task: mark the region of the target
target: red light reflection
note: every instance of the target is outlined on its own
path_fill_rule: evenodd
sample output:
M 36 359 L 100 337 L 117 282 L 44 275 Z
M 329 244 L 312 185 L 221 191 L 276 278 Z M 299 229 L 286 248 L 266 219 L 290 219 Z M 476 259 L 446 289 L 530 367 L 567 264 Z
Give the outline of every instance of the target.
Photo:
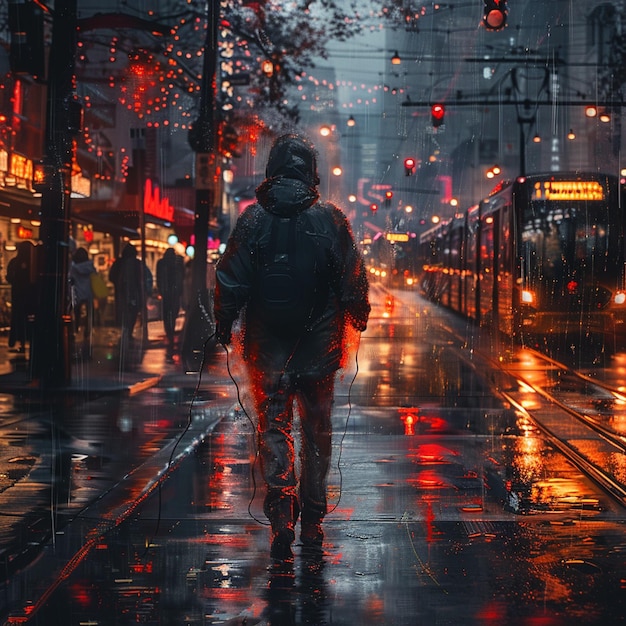
M 405 430 L 405 435 L 409 436 L 417 434 L 423 434 L 429 432 L 441 432 L 447 430 L 449 426 L 446 420 L 436 415 L 425 415 L 421 413 L 419 407 L 399 407 L 398 412 L 401 420 L 404 424 Z

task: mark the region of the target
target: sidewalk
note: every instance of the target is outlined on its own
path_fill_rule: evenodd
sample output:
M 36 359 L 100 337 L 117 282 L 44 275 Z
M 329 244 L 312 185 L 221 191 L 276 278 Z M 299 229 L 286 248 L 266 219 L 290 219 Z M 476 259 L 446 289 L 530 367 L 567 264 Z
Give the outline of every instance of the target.
M 198 381 L 198 372 L 185 373 L 178 356 L 168 360 L 162 321 L 153 321 L 148 324 L 148 338 L 142 360 L 133 368 L 120 368 L 119 329 L 105 326 L 95 329 L 91 360 L 72 354 L 71 380 L 65 387 L 51 390 L 41 389 L 31 381 L 27 356 L 9 351 L 6 335 L 0 337 L 0 569 L 0 589 L 7 590 L 38 556 L 49 540 L 56 545 L 60 538 L 54 536 L 82 510 L 97 506 L 119 511 L 119 506 L 130 506 L 149 485 L 164 478 L 164 467 L 171 469 L 173 449 L 180 456 L 187 454 L 190 443 L 207 424 L 194 424 L 181 435 L 181 427 L 187 419 L 188 405 L 181 401 L 180 410 L 167 403 L 167 393 L 176 388 L 181 397 L 192 392 Z M 177 420 L 149 422 L 153 409 L 146 409 L 148 418 L 142 417 L 141 408 L 159 402 L 168 416 L 178 414 Z M 125 420 L 129 405 L 140 407 L 132 415 L 138 424 L 131 431 L 126 430 L 109 417 L 119 414 Z M 54 507 L 56 519 L 51 529 L 49 507 L 51 487 L 54 494 L 67 494 Z M 178 318 L 177 331 L 181 332 L 184 317 Z M 0 600 L 0 617 L 4 611 Z
M 173 376 L 184 375 L 179 361 L 167 361 L 166 356 L 166 346 L 162 320 L 148 322 L 147 340 L 141 361 L 132 367 L 122 366 L 119 348 L 120 329 L 112 326 L 95 327 L 93 331 L 92 352 L 91 360 L 84 358 L 78 349 L 70 349 L 71 371 L 71 378 L 67 386 L 63 387 L 60 391 L 72 393 L 128 393 L 132 394 L 159 383 L 163 376 L 169 375 Z M 6 336 L 0 336 L 0 390 L 12 393 L 33 392 L 36 388 L 36 384 L 32 382 L 27 350 L 26 354 L 15 353 L 8 348 Z M 177 331 L 182 330 L 183 316 L 178 318 Z

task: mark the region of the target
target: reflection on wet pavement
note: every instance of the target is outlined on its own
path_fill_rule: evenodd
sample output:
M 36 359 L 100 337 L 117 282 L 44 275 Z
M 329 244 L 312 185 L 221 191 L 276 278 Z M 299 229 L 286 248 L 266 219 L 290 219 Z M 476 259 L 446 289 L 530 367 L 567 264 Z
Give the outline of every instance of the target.
M 460 358 L 458 344 L 416 298 L 405 305 L 399 294 L 392 318 L 376 318 L 360 344 L 357 377 L 353 385 L 354 363 L 338 384 L 333 420 L 334 446 L 322 558 L 313 559 L 296 544 L 294 571 L 274 573 L 269 568 L 269 528 L 262 512 L 262 491 L 253 425 L 243 411 L 232 408 L 235 391 L 228 384 L 202 396 L 193 420 L 214 421 L 173 473 L 120 523 L 103 531 L 87 554 L 80 552 L 91 523 L 88 514 L 66 528 L 65 535 L 74 537 L 73 550 L 43 555 L 55 569 L 56 585 L 44 603 L 31 610 L 33 624 L 243 624 L 435 625 L 618 624 L 626 613 L 624 511 L 559 453 L 532 419 L 494 394 L 491 385 L 504 380 L 484 364 Z M 115 460 L 127 447 L 137 447 L 136 468 L 150 459 L 161 436 L 169 439 L 170 450 L 188 418 L 190 395 L 179 390 L 160 389 L 105 409 L 107 402 L 90 412 L 88 428 L 78 414 L 64 418 L 64 429 L 74 436 L 67 447 L 72 478 L 64 494 L 72 506 L 88 500 L 91 481 L 105 488 Z M 21 599 L 35 602 L 50 586 L 50 574 L 39 585 L 29 580 Z M 100 451 L 80 451 L 80 442 L 96 441 L 88 433 L 99 430 Z M 533 394 L 509 381 L 503 388 L 530 401 Z M 86 512 L 95 515 L 115 509 L 94 507 Z M 73 568 L 63 578 L 63 567 L 74 557 Z M 14 610 L 16 625 L 29 612 Z M 624 471 L 615 457 L 616 472 Z

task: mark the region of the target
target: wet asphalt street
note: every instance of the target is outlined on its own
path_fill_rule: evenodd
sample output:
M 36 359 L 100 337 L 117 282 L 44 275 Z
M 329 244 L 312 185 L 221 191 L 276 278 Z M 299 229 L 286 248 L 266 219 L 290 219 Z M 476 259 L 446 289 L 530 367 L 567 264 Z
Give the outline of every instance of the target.
M 34 405 L 32 394 L 4 394 L 2 468 L 20 467 L 20 472 L 4 472 L 3 481 L 17 485 L 1 492 L 4 541 L 18 532 L 13 516 L 31 518 L 19 531 L 27 538 L 29 567 L 10 567 L 19 554 L 5 560 L 6 580 L 0 592 L 2 623 L 47 626 L 153 624 L 179 626 L 201 624 L 488 625 L 626 624 L 626 510 L 615 504 L 557 452 L 541 434 L 495 394 L 487 365 L 459 352 L 459 342 L 443 327 L 454 324 L 458 333 L 472 335 L 474 331 L 406 292 L 387 302 L 381 289 L 373 288 L 373 318 L 337 388 L 334 416 L 334 453 L 329 485 L 331 511 L 325 521 L 324 558 L 312 562 L 297 550 L 293 577 L 272 577 L 269 571 L 269 529 L 261 509 L 263 489 L 258 470 L 253 426 L 244 409 L 251 407 L 237 355 L 214 352 L 200 382 L 163 361 L 162 349 L 147 350 L 140 376 L 123 381 L 138 393 L 108 393 L 50 408 Z M 522 516 L 504 506 L 511 477 L 527 476 L 547 506 Z M 162 378 L 143 389 L 139 383 L 152 375 Z M 26 406 L 31 414 L 27 428 L 22 421 Z

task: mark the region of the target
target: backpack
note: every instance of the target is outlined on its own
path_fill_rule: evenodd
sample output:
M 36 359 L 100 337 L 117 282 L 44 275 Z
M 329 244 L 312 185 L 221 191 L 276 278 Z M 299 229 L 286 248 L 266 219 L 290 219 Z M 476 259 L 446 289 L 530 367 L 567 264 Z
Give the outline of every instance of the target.
M 324 311 L 328 297 L 328 280 L 323 279 L 326 262 L 322 255 L 322 248 L 318 237 L 302 228 L 297 228 L 298 216 L 285 218 L 272 215 L 272 220 L 269 243 L 259 248 L 259 259 L 251 302 L 251 309 L 265 324 L 282 333 L 298 333 L 305 329 Z
M 109 294 L 109 290 L 107 285 L 104 279 L 100 273 L 96 271 L 90 274 L 90 281 L 92 293 L 93 297 L 97 300 L 99 300 L 107 298 Z

